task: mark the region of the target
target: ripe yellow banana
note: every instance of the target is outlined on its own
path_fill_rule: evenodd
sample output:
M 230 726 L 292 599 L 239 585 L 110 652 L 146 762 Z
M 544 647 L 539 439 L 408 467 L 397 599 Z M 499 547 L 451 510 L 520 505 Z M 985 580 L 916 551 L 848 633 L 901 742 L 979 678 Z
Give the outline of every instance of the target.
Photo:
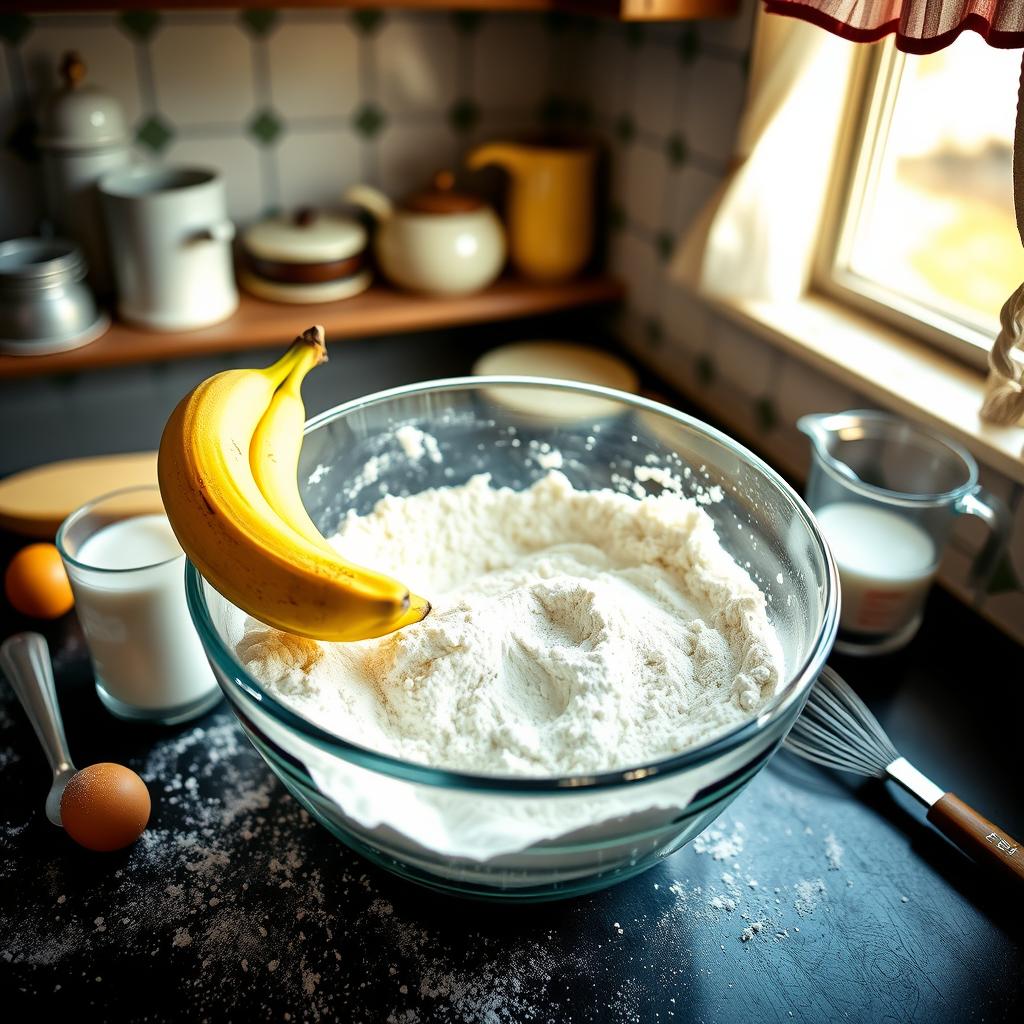
M 340 557 L 312 521 L 300 497 L 297 482 L 297 472 L 305 420 L 305 410 L 301 395 L 302 384 L 309 371 L 327 359 L 326 346 L 311 344 L 302 351 L 285 379 L 274 394 L 253 435 L 250 450 L 250 463 L 254 480 L 269 505 L 291 529 L 334 559 Z M 408 610 L 394 625 L 394 629 L 420 621 L 430 610 L 429 602 L 411 592 Z
M 399 581 L 352 564 L 294 531 L 268 503 L 254 479 L 249 458 L 253 437 L 279 386 L 308 356 L 309 347 L 323 347 L 322 329 L 307 331 L 275 365 L 264 369 L 227 370 L 201 383 L 173 412 L 162 435 L 158 461 L 158 475 L 165 511 L 182 548 L 213 587 L 239 607 L 275 628 L 317 639 L 350 641 L 385 635 L 409 621 L 410 594 Z
M 249 455 L 252 476 L 267 502 L 287 525 L 311 542 L 335 555 L 334 550 L 323 537 L 311 519 L 298 493 L 297 470 L 303 435 L 305 411 L 301 396 L 301 385 L 309 371 L 327 358 L 325 346 L 309 345 L 304 348 L 285 379 L 274 394 L 253 435 Z

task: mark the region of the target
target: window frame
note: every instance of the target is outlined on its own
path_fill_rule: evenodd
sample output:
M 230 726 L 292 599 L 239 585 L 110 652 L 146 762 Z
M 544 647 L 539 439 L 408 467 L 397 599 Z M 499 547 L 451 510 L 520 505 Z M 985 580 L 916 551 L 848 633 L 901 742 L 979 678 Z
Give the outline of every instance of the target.
M 843 127 L 838 140 L 823 216 L 812 263 L 811 290 L 866 314 L 983 371 L 987 366 L 987 354 L 995 336 L 889 291 L 849 270 L 849 258 L 857 228 L 857 213 L 878 176 L 906 55 L 897 50 L 891 37 L 881 42 L 858 48 L 843 109 Z

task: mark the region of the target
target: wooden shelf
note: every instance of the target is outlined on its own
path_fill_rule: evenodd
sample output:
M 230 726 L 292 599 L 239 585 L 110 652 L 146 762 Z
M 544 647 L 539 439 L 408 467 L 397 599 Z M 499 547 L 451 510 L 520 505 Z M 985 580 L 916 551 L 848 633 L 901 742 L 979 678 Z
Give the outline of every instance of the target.
M 511 278 L 503 279 L 484 292 L 462 297 L 427 297 L 376 285 L 360 296 L 326 304 L 294 305 L 271 303 L 242 293 L 239 308 L 231 318 L 213 327 L 178 333 L 154 332 L 115 322 L 105 336 L 80 349 L 43 356 L 0 355 L 0 379 L 67 373 L 144 362 L 153 362 L 268 346 L 282 346 L 311 324 L 324 324 L 328 341 L 441 328 L 531 316 L 620 300 L 625 292 L 621 283 L 603 275 L 555 285 L 542 285 Z

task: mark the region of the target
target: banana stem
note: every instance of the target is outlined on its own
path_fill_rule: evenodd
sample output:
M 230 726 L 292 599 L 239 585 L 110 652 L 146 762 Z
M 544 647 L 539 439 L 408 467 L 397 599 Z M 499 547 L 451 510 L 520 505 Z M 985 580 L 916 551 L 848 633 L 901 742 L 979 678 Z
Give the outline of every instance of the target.
M 300 399 L 302 384 L 307 374 L 315 367 L 328 359 L 322 328 L 318 326 L 309 329 L 296 339 L 297 344 L 301 342 L 304 346 L 297 361 L 292 367 L 288 375 L 277 391 Z
M 273 384 L 276 390 L 301 366 L 306 365 L 308 369 L 328 360 L 323 326 L 315 325 L 296 337 L 285 353 L 274 363 L 262 371 Z M 314 363 L 307 361 L 315 357 Z
M 310 345 L 317 357 L 311 366 L 315 366 L 328 361 L 328 357 L 325 338 L 325 332 L 322 325 L 315 325 L 308 328 L 294 340 L 297 344 L 301 342 Z

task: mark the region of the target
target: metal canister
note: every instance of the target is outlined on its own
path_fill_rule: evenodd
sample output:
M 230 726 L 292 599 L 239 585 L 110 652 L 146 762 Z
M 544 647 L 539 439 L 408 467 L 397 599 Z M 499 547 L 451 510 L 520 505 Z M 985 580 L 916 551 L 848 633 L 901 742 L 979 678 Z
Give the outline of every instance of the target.
M 100 337 L 109 327 L 109 317 L 98 309 L 92 293 L 85 283 L 86 263 L 79 248 L 67 240 L 26 237 L 0 243 L 0 351 L 11 354 L 30 355 L 45 354 L 80 347 Z

